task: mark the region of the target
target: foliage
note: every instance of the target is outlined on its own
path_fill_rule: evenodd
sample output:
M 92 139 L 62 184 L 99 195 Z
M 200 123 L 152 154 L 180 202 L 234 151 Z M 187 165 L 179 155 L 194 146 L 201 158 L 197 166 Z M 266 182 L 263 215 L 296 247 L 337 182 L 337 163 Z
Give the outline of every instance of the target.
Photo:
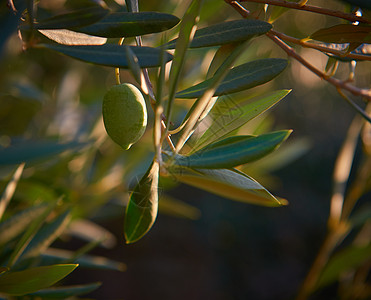
M 341 278 L 342 273 L 359 269 L 369 257 L 369 238 L 359 246 L 356 239 L 344 250 L 331 258 L 336 248 L 350 232 L 366 230 L 368 217 L 358 218 L 358 226 L 352 226 L 352 211 L 358 200 L 370 187 L 370 150 L 366 140 L 370 119 L 368 110 L 355 103 L 345 92 L 361 97 L 368 103 L 371 99 L 370 90 L 358 87 L 349 81 L 333 77 L 340 61 L 370 61 L 370 31 L 369 5 L 363 1 L 348 1 L 365 9 L 365 17 L 341 11 L 312 7 L 304 1 L 245 1 L 251 12 L 235 1 L 221 1 L 212 8 L 231 7 L 243 18 L 232 20 L 223 15 L 216 21 L 203 10 L 213 7 L 214 3 L 195 0 L 168 6 L 168 11 L 184 11 L 180 18 L 171 13 L 139 10 L 138 0 L 127 0 L 125 4 L 113 1 L 66 1 L 64 7 L 23 0 L 9 1 L 0 10 L 2 60 L 9 59 L 15 68 L 2 85 L 0 121 L 0 163 L 3 194 L 0 200 L 0 259 L 1 263 L 0 294 L 7 297 L 27 295 L 44 298 L 55 297 L 64 298 L 88 293 L 99 287 L 99 283 L 70 286 L 51 286 L 64 278 L 78 266 L 123 270 L 125 265 L 116 261 L 88 256 L 86 252 L 113 240 L 111 234 L 89 220 L 94 216 L 116 216 L 125 211 L 123 235 L 127 244 L 136 242 L 149 232 L 157 218 L 163 196 L 167 211 L 193 219 L 197 215 L 194 208 L 159 193 L 161 179 L 175 184 L 184 183 L 235 201 L 270 207 L 280 207 L 288 204 L 287 200 L 273 195 L 247 172 L 255 161 L 280 155 L 276 151 L 289 136 L 293 130 L 276 130 L 260 133 L 243 131 L 291 92 L 286 89 L 270 90 L 272 83 L 288 66 L 287 58 L 258 56 L 252 49 L 258 39 L 268 38 L 291 57 L 336 88 L 344 99 L 359 113 L 350 128 L 335 166 L 334 183 L 327 238 L 298 294 L 298 300 L 308 298 L 311 294 Z M 101 114 L 102 95 L 115 83 L 120 85 L 123 78 L 139 87 L 153 113 L 145 135 L 127 152 L 113 144 L 104 130 Z M 297 9 L 335 17 L 349 22 L 314 30 L 304 39 L 298 39 L 277 31 L 275 25 L 289 9 Z M 288 43 L 318 50 L 329 56 L 326 71 L 319 70 L 297 53 Z M 77 227 L 87 225 L 84 239 L 88 241 L 82 248 L 71 252 L 53 248 L 55 241 L 64 236 L 82 236 Z M 362 131 L 364 147 L 363 163 L 346 195 L 346 187 L 358 138 Z M 354 284 L 344 281 L 351 291 L 361 285 L 362 291 L 357 299 L 365 299 L 369 296 L 365 280 L 357 281 L 354 275 Z M 24 53 L 14 53 L 7 48 L 9 44 L 16 43 L 15 33 L 18 29 Z M 109 214 L 107 207 L 116 205 L 118 199 L 120 209 Z M 206 67 L 201 62 L 206 61 L 206 53 L 212 56 Z M 129 184 L 139 176 L 135 186 Z M 102 77 L 109 78 L 106 85 Z M 124 111 L 128 116 L 134 111 Z

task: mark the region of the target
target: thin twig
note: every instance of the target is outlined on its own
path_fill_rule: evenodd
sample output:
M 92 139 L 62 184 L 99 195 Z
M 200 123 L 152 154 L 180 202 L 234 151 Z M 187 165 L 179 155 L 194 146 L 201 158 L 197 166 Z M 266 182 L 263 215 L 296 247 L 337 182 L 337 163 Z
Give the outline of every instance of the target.
M 358 88 L 352 85 L 347 82 L 331 77 L 329 77 L 323 72 L 312 65 L 302 57 L 296 53 L 294 49 L 289 46 L 279 38 L 269 31 L 266 35 L 274 41 L 280 48 L 284 50 L 287 54 L 295 59 L 319 77 L 327 81 L 333 85 L 337 88 L 343 89 L 348 91 L 352 93 L 352 94 L 356 96 L 361 96 L 371 102 L 371 90 Z
M 305 41 L 300 39 L 295 38 L 274 30 L 271 30 L 270 32 L 284 41 L 293 43 L 299 45 L 303 47 L 309 48 L 321 51 L 321 52 L 330 53 L 338 56 L 344 58 L 348 58 L 356 60 L 366 60 L 371 61 L 371 57 L 370 55 L 366 55 L 353 53 L 346 53 L 348 52 L 338 50 L 323 46 L 308 42 Z
M 251 2 L 267 4 L 271 5 L 284 7 L 294 9 L 311 12 L 339 18 L 353 22 L 368 23 L 370 25 L 371 21 L 364 18 L 351 13 L 346 13 L 339 11 L 324 8 L 315 6 L 306 5 L 302 5 L 299 3 L 285 1 L 279 0 L 240 0 L 240 2 Z

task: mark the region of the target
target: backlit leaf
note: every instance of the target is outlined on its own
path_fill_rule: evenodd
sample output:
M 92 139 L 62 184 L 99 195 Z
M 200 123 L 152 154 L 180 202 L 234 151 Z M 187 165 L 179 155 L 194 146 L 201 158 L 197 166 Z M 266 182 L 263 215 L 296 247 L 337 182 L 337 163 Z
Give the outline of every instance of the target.
M 158 206 L 158 189 L 159 165 L 157 162 L 153 162 L 149 169 L 136 186 L 130 197 L 129 202 L 126 209 L 124 227 L 124 231 L 126 243 L 132 243 L 143 237 L 150 229 L 154 223 L 157 216 Z
M 291 90 L 278 90 L 280 91 L 269 92 L 258 96 L 254 95 L 249 98 L 244 98 L 238 99 L 232 96 L 225 96 L 219 97 L 214 106 L 211 110 L 207 118 L 198 126 L 206 128 L 203 134 L 192 145 L 194 150 L 200 149 L 206 145 L 220 139 L 237 129 L 262 113 L 277 103 L 288 94 Z
M 324 28 L 317 31 L 310 36 L 311 39 L 321 41 L 327 43 L 355 43 L 359 42 L 360 43 L 367 42 L 371 41 L 371 26 L 363 25 L 341 24 L 327 28 Z
M 43 44 L 42 47 L 48 48 L 79 60 L 95 64 L 114 67 L 127 68 L 129 67 L 124 46 L 113 44 L 96 45 L 86 46 L 72 46 L 52 44 Z M 161 63 L 161 50 L 148 47 L 142 47 L 130 46 L 132 50 L 138 59 L 139 65 L 143 68 L 159 66 Z M 172 58 L 172 54 L 166 53 L 166 61 L 170 61 Z
M 263 59 L 250 62 L 240 65 L 231 69 L 217 89 L 213 96 L 219 96 L 225 94 L 233 93 L 245 90 L 265 83 L 271 80 L 283 71 L 287 65 L 287 60 L 274 58 L 270 58 L 268 59 Z M 196 98 L 201 96 L 209 86 L 212 79 L 211 78 L 196 85 L 179 92 L 176 95 L 177 98 Z
M 181 167 L 182 168 L 173 167 L 168 172 L 181 182 L 207 191 L 229 199 L 258 205 L 269 206 L 280 206 L 285 204 L 283 201 L 281 202 L 271 194 L 262 186 L 256 181 L 247 175 L 235 169 L 217 169 L 213 170 L 207 169 L 200 169 L 194 170 Z
M 30 268 L 26 270 L 14 272 L 10 271 L 5 273 L 0 276 L 0 293 L 4 293 L 9 295 L 16 296 L 22 295 L 38 291 L 38 290 L 46 288 L 52 285 L 58 281 L 62 279 L 74 270 L 78 265 L 76 264 L 62 264 L 60 265 L 44 266 L 40 267 Z

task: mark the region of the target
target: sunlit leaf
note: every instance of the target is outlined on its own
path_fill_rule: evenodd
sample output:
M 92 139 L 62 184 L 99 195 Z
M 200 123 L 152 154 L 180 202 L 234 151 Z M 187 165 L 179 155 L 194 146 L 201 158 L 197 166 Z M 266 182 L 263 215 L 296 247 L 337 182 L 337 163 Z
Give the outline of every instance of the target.
M 225 96 L 219 97 L 216 103 L 203 123 L 198 126 L 207 128 L 202 135 L 196 140 L 192 146 L 196 150 L 225 136 L 237 129 L 262 113 L 277 103 L 288 94 L 291 90 L 278 90 L 280 91 L 269 92 L 258 96 L 254 95 L 249 98 L 245 98 L 237 99 L 232 96 Z
M 60 298 L 65 299 L 68 297 L 76 296 L 86 294 L 91 292 L 95 290 L 101 286 L 101 283 L 97 282 L 99 283 L 94 283 L 82 285 L 67 286 L 52 288 L 44 289 L 34 293 L 28 294 L 30 295 L 38 297 L 47 298 Z
M 55 141 L 41 141 L 23 140 L 8 147 L 0 147 L 0 165 L 6 165 L 19 164 L 23 162 L 31 162 L 43 160 L 59 154 L 67 150 L 69 150 L 81 148 L 87 145 L 86 143 L 82 143 L 75 141 L 63 144 L 61 144 Z
M 30 294 L 31 295 L 37 297 L 41 297 L 42 299 L 47 298 L 56 298 L 65 299 L 69 297 L 81 295 L 89 293 L 95 290 L 101 286 L 101 283 L 97 282 L 99 283 L 94 283 L 81 285 L 67 286 L 59 287 L 55 287 L 41 290 Z
M 0 276 L 0 292 L 3 293 L 14 296 L 19 296 L 38 291 L 38 290 L 46 288 L 52 285 L 58 281 L 62 279 L 74 270 L 78 265 L 76 264 L 62 264 L 60 265 L 44 266 L 40 267 L 30 268 L 26 270 L 14 272 L 10 271 Z
M 283 71 L 287 65 L 287 60 L 274 58 L 270 58 L 268 59 L 263 59 L 246 63 L 238 66 L 231 69 L 217 89 L 213 96 L 219 96 L 225 94 L 233 93 L 245 90 L 265 83 L 271 80 Z M 201 96 L 209 86 L 212 79 L 211 78 L 196 85 L 179 92 L 176 95 L 177 98 L 196 98 Z
M 262 186 L 256 181 L 247 175 L 237 170 L 221 169 L 210 170 L 208 169 L 201 169 L 193 170 L 185 168 L 174 168 L 168 169 L 171 175 L 181 182 L 207 191 L 229 199 L 258 205 L 269 206 L 280 206 L 286 203 L 281 202 L 271 194 Z
M 93 45 L 89 46 L 72 46 L 52 44 L 44 44 L 39 47 L 45 47 L 82 61 L 100 65 L 115 67 L 125 68 L 129 67 L 124 47 L 116 44 Z M 148 47 L 142 47 L 130 46 L 132 50 L 138 59 L 139 65 L 143 68 L 159 66 L 161 63 L 161 50 Z M 166 61 L 170 61 L 172 58 L 172 54 L 166 53 Z
M 58 29 L 54 30 L 53 29 L 49 30 L 40 30 L 38 31 L 48 38 L 60 44 L 67 45 L 102 45 L 106 43 L 107 39 L 101 37 L 93 36 L 82 33 L 80 33 L 65 29 Z
M 290 134 L 291 130 L 284 130 L 256 136 L 233 136 L 211 144 L 194 153 L 189 156 L 177 156 L 175 162 L 178 165 L 194 168 L 206 168 L 210 169 L 229 168 L 248 163 L 259 159 L 274 151 Z
M 94 6 L 90 7 L 77 10 L 63 14 L 54 16 L 50 18 L 43 20 L 39 20 L 33 24 L 34 28 L 39 29 L 69 29 L 89 25 L 98 21 L 108 14 L 108 10 L 104 9 L 100 6 Z
M 359 266 L 364 262 L 370 259 L 371 248 L 371 244 L 364 246 L 350 246 L 346 248 L 332 257 L 328 262 L 326 266 L 323 270 L 318 280 L 317 284 L 317 288 L 320 288 L 330 284 L 337 280 L 342 273 L 346 271 L 350 270 Z
M 327 43 L 352 43 L 357 42 L 362 43 L 371 41 L 371 26 L 363 25 L 340 24 L 328 28 L 324 28 L 317 31 L 310 36 L 311 39 L 321 41 Z
M 88 26 L 75 29 L 76 31 L 96 36 L 99 36 L 109 38 L 132 37 L 142 35 L 164 31 L 174 27 L 180 21 L 177 17 L 170 14 L 155 12 L 141 12 L 137 13 L 121 12 L 115 12 L 109 14 L 98 22 Z
M 158 206 L 158 189 L 159 165 L 157 162 L 153 162 L 149 169 L 136 186 L 130 197 L 129 202 L 126 209 L 124 227 L 124 231 L 126 243 L 132 243 L 143 237 L 150 229 L 154 223 L 157 216 Z
M 242 20 L 237 20 L 225 22 L 213 25 L 197 30 L 192 41 L 190 45 L 191 48 L 196 48 L 205 47 L 216 46 L 238 42 L 242 42 L 247 40 L 255 36 L 263 34 L 269 31 L 272 27 L 272 25 L 263 21 L 250 19 L 240 19 Z M 168 48 L 174 48 L 177 41 L 177 39 L 169 42 L 166 46 Z

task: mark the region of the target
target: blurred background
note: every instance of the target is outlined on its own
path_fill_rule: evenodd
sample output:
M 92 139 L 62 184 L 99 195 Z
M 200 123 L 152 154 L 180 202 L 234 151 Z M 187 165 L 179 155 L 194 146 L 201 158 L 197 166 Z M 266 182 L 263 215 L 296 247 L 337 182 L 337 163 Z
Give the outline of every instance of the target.
M 149 165 L 153 152 L 151 126 L 154 114 L 150 112 L 149 127 L 144 137 L 125 153 L 106 136 L 101 119 L 101 106 L 103 95 L 115 82 L 114 69 L 83 63 L 43 49 L 29 49 L 23 52 L 21 40 L 15 35 L 6 43 L 0 63 L 0 145 L 5 146 L 20 137 L 33 139 L 52 138 L 65 142 L 73 140 L 94 140 L 87 148 L 29 166 L 25 170 L 11 205 L 17 210 L 45 201 L 54 201 L 62 195 L 65 203 L 72 207 L 74 220 L 84 219 L 99 225 L 111 233 L 106 244 L 91 251 L 92 254 L 103 256 L 126 264 L 126 271 L 92 270 L 78 269 L 65 279 L 64 284 L 80 284 L 101 281 L 103 286 L 85 297 L 95 299 L 218 299 L 222 300 L 237 299 L 293 299 L 313 260 L 325 235 L 332 185 L 332 173 L 335 160 L 348 128 L 356 113 L 341 97 L 334 88 L 311 73 L 298 63 L 290 59 L 289 67 L 272 82 L 240 94 L 235 97 L 271 90 L 292 89 L 290 94 L 270 110 L 241 129 L 242 133 L 251 134 L 283 129 L 294 129 L 288 141 L 277 152 L 258 162 L 241 168 L 258 181 L 272 193 L 289 201 L 288 207 L 266 208 L 230 201 L 198 189 L 167 180 L 161 182 L 160 210 L 155 225 L 143 239 L 133 245 L 124 245 L 123 224 L 125 206 L 130 191 Z M 304 38 L 319 29 L 340 23 L 338 19 L 299 11 L 289 11 L 273 25 L 275 29 L 297 38 Z M 205 48 L 188 52 L 186 69 L 180 89 L 188 87 L 204 79 L 216 48 Z M 222 0 L 209 0 L 204 2 L 199 27 L 241 17 Z M 239 62 L 268 57 L 286 57 L 285 53 L 263 35 L 253 40 Z M 140 1 L 140 10 L 172 13 L 181 18 L 189 1 L 159 1 Z M 52 247 L 75 250 L 85 244 L 72 225 L 71 231 L 54 243 Z M 371 77 L 370 62 L 359 62 L 356 67 L 355 86 L 370 88 Z M 297 52 L 320 69 L 326 68 L 327 56 L 313 50 L 296 48 Z M 337 299 L 337 285 L 333 284 L 314 295 L 313 299 Z M 178 100 L 174 123 L 181 121 L 191 104 L 190 100 Z M 312 0 L 310 4 L 342 10 L 345 6 L 341 2 Z M 42 1 L 38 4 L 45 9 L 59 10 L 65 1 Z M 349 63 L 341 63 L 335 77 L 346 80 L 350 71 Z M 161 34 L 143 37 L 144 45 L 159 46 Z M 136 83 L 128 71 L 121 70 L 121 81 Z M 0 170 L 2 187 L 6 182 L 10 168 Z M 122 1 L 106 1 L 111 8 L 118 9 Z M 258 8 L 257 4 L 243 3 L 252 12 Z M 155 84 L 157 74 L 155 70 L 150 70 L 151 81 Z M 175 29 L 168 31 L 166 38 L 171 39 L 177 33 Z M 370 192 L 362 198 L 358 205 L 362 206 L 370 196 Z

